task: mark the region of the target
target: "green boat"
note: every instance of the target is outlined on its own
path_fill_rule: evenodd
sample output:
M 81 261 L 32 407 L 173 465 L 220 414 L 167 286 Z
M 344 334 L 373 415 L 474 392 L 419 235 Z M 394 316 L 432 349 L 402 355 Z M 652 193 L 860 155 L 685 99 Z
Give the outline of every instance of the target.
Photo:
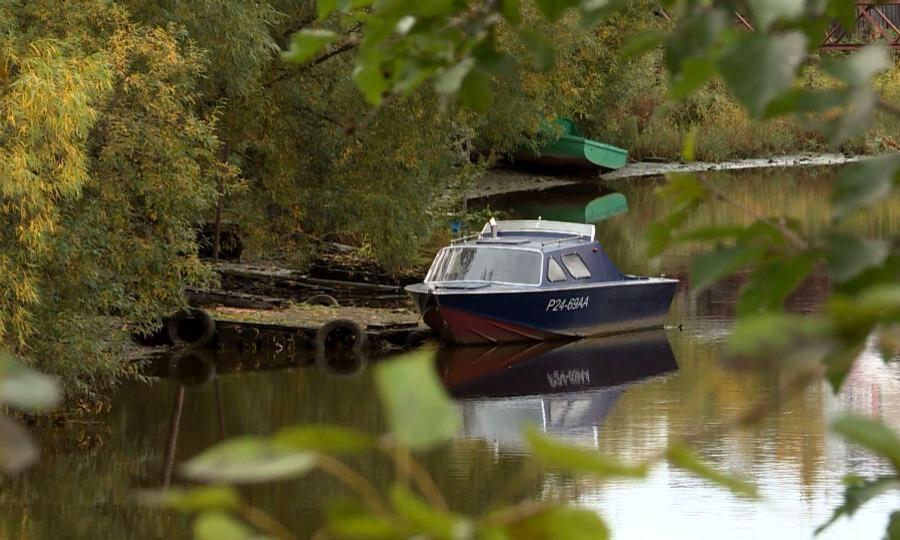
M 561 166 L 581 169 L 598 167 L 604 171 L 615 170 L 625 166 L 627 159 L 627 150 L 585 138 L 570 118 L 558 118 L 554 123 L 563 129 L 563 135 L 557 140 L 546 145 L 539 150 L 539 154 L 519 155 L 518 159 L 532 160 L 538 163 L 556 166 Z M 545 131 L 553 129 L 548 126 Z

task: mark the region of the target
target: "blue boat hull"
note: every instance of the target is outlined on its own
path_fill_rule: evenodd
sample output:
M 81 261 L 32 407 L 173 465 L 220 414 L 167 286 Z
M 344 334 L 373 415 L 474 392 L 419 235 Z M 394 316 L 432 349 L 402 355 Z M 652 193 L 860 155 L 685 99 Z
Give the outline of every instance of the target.
M 598 283 L 570 288 L 495 289 L 491 288 L 471 290 L 439 288 L 431 291 L 425 284 L 410 285 L 406 289 L 422 314 L 424 322 L 437 332 L 444 340 L 457 344 L 502 343 L 559 339 L 613 334 L 663 326 L 678 282 L 665 279 L 629 279 L 624 281 Z

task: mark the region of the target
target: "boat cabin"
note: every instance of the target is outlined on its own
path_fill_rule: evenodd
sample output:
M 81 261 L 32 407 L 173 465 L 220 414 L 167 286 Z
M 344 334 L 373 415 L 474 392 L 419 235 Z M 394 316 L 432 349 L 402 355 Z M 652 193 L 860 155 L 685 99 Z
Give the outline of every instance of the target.
M 588 283 L 619 281 L 630 279 L 617 269 L 596 240 L 594 225 L 538 220 L 495 221 L 491 220 L 478 235 L 459 239 L 438 253 L 425 279 L 426 285 L 442 288 L 526 287 L 561 288 Z

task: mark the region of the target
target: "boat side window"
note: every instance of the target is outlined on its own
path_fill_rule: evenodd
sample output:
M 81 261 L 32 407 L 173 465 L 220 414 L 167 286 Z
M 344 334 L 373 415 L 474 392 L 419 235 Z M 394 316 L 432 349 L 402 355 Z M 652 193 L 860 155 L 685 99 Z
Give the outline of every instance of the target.
M 549 282 L 558 282 L 565 281 L 567 278 L 565 272 L 558 262 L 554 258 L 550 258 L 549 261 L 547 275 Z
M 577 253 L 572 253 L 570 254 L 563 255 L 563 262 L 573 277 L 577 279 L 590 278 L 591 274 L 583 260 Z

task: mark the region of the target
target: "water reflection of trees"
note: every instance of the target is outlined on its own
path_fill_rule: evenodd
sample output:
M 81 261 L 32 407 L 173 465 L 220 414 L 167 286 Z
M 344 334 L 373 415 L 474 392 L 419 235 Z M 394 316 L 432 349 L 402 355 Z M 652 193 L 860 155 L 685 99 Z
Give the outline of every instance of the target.
M 269 434 L 284 426 L 299 423 L 336 423 L 379 433 L 385 429 L 368 372 L 340 378 L 317 369 L 247 371 L 221 376 L 189 387 L 171 379 L 125 387 L 115 400 L 111 411 L 97 417 L 98 423 L 75 423 L 36 430 L 44 451 L 40 464 L 18 478 L 0 480 L 0 503 L 3 507 L 0 534 L 5 537 L 121 536 L 124 531 L 140 531 L 140 535 L 181 537 L 190 534 L 187 519 L 134 505 L 134 488 L 160 486 L 175 409 L 180 409 L 176 443 L 171 451 L 176 463 L 200 452 L 226 435 Z M 697 450 L 709 461 L 780 483 L 784 492 L 810 505 L 825 486 L 835 484 L 851 458 L 859 470 L 876 470 L 883 464 L 838 442 L 826 443 L 825 428 L 830 412 L 842 405 L 879 413 L 890 422 L 900 417 L 900 365 L 884 365 L 871 347 L 837 399 L 824 387 L 814 387 L 755 429 L 705 443 Z M 669 332 L 680 369 L 679 374 L 629 386 L 618 397 L 603 421 L 596 443 L 599 449 L 627 460 L 645 457 L 698 424 L 710 424 L 745 408 L 777 387 L 779 375 L 743 374 L 724 369 L 715 360 L 717 341 L 704 338 L 706 327 Z M 483 509 L 501 488 L 513 481 L 521 468 L 535 465 L 523 448 L 498 446 L 484 438 L 460 438 L 423 458 L 454 507 L 471 513 Z M 272 512 L 302 537 L 312 533 L 325 500 L 344 494 L 343 488 L 323 475 L 314 474 L 302 480 L 247 490 L 250 500 Z M 525 483 L 522 493 L 536 496 L 578 488 L 567 477 L 544 473 Z M 351 463 L 381 487 L 394 481 L 392 469 L 380 456 L 362 456 Z M 248 358 L 248 365 L 260 363 L 260 359 Z M 669 486 L 661 484 L 653 489 L 666 490 Z

